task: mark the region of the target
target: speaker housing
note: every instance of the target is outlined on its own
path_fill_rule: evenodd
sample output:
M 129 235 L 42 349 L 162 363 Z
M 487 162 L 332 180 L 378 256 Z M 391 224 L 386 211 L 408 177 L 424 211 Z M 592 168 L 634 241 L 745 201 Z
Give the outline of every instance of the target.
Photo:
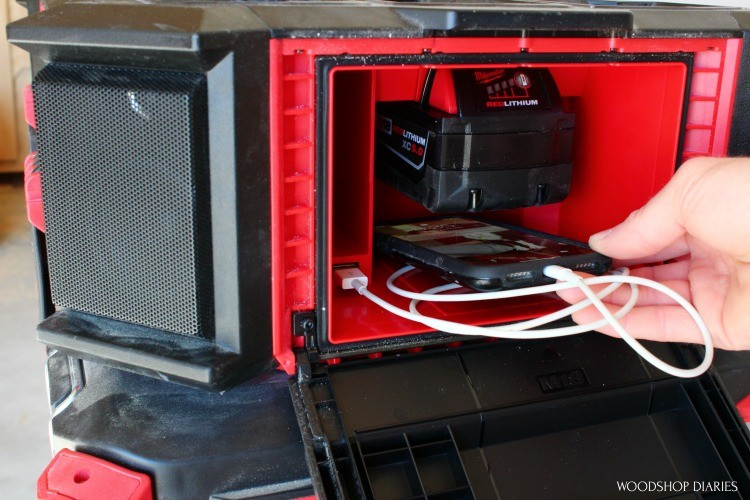
M 52 297 L 55 305 L 186 335 L 214 338 L 211 248 L 210 190 L 206 105 L 206 77 L 199 73 L 134 70 L 91 65 L 74 65 L 51 63 L 38 73 L 33 83 L 39 150 L 38 160 L 41 173 Z
M 141 16 L 142 5 L 90 5 L 80 6 L 59 5 L 57 18 L 38 14 L 27 38 L 23 21 L 14 26 L 13 41 L 36 57 L 33 90 L 46 228 L 47 265 L 52 301 L 57 310 L 38 325 L 38 338 L 52 348 L 80 358 L 162 378 L 205 387 L 222 388 L 272 367 L 270 209 L 268 141 L 259 141 L 242 130 L 268 130 L 268 52 L 256 49 L 268 45 L 269 30 L 251 11 L 234 4 L 210 9 L 172 6 L 148 7 L 148 16 Z M 125 24 L 112 23 L 112 19 L 129 19 Z

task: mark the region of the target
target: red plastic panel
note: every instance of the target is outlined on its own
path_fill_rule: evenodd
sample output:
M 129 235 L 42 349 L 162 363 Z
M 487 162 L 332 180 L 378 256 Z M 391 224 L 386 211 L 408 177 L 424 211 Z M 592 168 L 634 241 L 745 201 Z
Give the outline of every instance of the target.
M 271 172 L 272 207 L 271 216 L 273 230 L 272 245 L 273 301 L 273 351 L 276 359 L 287 373 L 294 373 L 295 366 L 291 338 L 291 311 L 314 309 L 314 218 L 315 214 L 314 191 L 314 82 L 312 54 L 305 51 L 294 51 L 289 54 L 279 53 L 278 44 L 271 42 L 270 94 L 272 98 L 270 110 Z
M 378 93 L 377 100 L 382 101 L 388 101 L 408 99 L 409 100 L 419 100 L 421 97 L 422 90 L 427 71 L 423 68 L 415 68 L 412 70 L 404 70 L 402 67 L 397 69 L 385 69 L 374 74 L 375 78 L 375 87 Z
M 314 211 L 314 205 L 314 149 L 325 139 L 329 154 L 328 170 L 329 227 L 328 258 L 331 263 L 358 263 L 364 270 L 371 269 L 375 291 L 392 266 L 371 253 L 372 223 L 428 214 L 424 208 L 371 178 L 374 101 L 382 100 L 418 99 L 429 66 L 350 67 L 333 70 L 328 79 L 333 98 L 326 104 L 330 120 L 326 138 L 314 138 L 315 80 L 313 73 L 315 56 L 345 54 L 504 53 L 589 53 L 612 52 L 647 53 L 687 52 L 695 55 L 685 137 L 684 159 L 697 154 L 723 155 L 726 151 L 740 47 L 739 39 L 584 39 L 438 38 L 434 39 L 382 39 L 276 40 L 271 42 L 272 209 L 274 236 L 274 353 L 283 367 L 292 373 L 291 312 L 315 308 Z M 670 179 L 676 163 L 686 77 L 685 66 L 678 63 L 621 63 L 613 64 L 559 64 L 551 66 L 567 109 L 577 114 L 575 170 L 571 195 L 564 203 L 488 215 L 585 241 L 588 235 L 617 222 L 648 199 Z M 425 331 L 421 326 L 386 317 L 358 296 L 332 290 L 328 298 L 330 341 L 343 343 Z M 518 319 L 542 313 L 555 300 L 491 310 L 425 306 L 425 312 L 461 320 L 464 316 L 476 324 Z M 291 113 L 308 113 L 303 124 L 287 119 Z M 440 105 L 450 108 L 450 99 Z M 438 88 L 448 83 L 436 81 Z
M 371 223 L 373 216 L 373 199 L 372 195 L 374 178 L 374 135 L 369 127 L 362 128 L 362 122 L 375 123 L 375 82 L 372 72 L 333 71 L 333 102 L 345 102 L 346 106 L 334 106 L 332 120 L 334 130 L 329 136 L 336 141 L 328 143 L 335 164 L 347 164 L 346 168 L 335 169 L 329 177 L 329 188 L 335 209 L 331 212 L 330 227 L 342 229 L 334 233 L 332 265 L 357 264 L 366 275 L 372 272 L 371 260 L 373 233 Z M 413 87 L 407 86 L 407 91 L 413 91 Z
M 24 163 L 24 182 L 27 213 L 27 218 L 32 225 L 44 233 L 45 230 L 45 222 L 43 208 L 41 180 L 36 158 L 37 154 L 35 151 L 27 156 Z
M 736 404 L 738 410 L 740 414 L 744 421 L 750 423 L 750 394 Z
M 153 498 L 150 479 L 148 475 L 135 472 L 101 459 L 85 454 L 63 448 L 53 459 L 40 477 L 37 484 L 37 499 L 54 499 L 99 500 L 105 498 L 109 500 L 149 500 Z
M 739 40 L 734 40 L 708 47 L 703 51 L 694 53 L 693 79 L 690 91 L 685 137 L 683 161 L 695 156 L 725 156 L 727 148 L 730 124 L 735 92 L 736 74 L 739 62 L 740 48 Z
M 573 171 L 570 196 L 560 204 L 519 210 L 513 215 L 496 212 L 493 217 L 501 218 L 511 217 L 516 223 L 585 242 L 590 235 L 618 223 L 651 198 L 672 177 L 677 157 L 684 93 L 687 75 L 685 65 L 678 63 L 626 63 L 628 64 L 552 67 L 552 74 L 559 83 L 560 91 L 576 114 L 576 129 L 574 135 Z

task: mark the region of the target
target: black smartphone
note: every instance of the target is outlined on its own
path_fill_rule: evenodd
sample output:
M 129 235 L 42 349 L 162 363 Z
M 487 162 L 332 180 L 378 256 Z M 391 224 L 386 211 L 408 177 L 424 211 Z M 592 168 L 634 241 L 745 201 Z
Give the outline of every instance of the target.
M 436 271 L 445 278 L 479 291 L 492 291 L 540 285 L 555 282 L 543 274 L 544 267 L 554 264 L 593 274 L 601 274 L 607 271 L 611 264 L 611 259 L 590 249 L 586 244 L 552 235 L 501 223 L 490 222 L 466 217 L 441 218 L 375 226 L 375 243 L 378 250 L 387 255 L 401 258 L 411 265 Z

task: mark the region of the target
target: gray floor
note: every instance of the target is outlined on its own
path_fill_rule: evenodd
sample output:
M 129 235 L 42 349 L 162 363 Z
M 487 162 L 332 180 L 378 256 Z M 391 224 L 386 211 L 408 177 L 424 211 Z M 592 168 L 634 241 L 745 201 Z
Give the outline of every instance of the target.
M 23 188 L 19 182 L 8 183 L 7 176 L 0 176 L 0 401 L 4 401 L 0 419 L 0 498 L 15 499 L 36 499 L 35 483 L 37 478 L 51 458 L 48 436 L 48 414 L 44 370 L 46 349 L 35 340 L 35 325 L 38 321 L 34 275 L 34 265 L 30 240 L 30 229 L 25 217 Z

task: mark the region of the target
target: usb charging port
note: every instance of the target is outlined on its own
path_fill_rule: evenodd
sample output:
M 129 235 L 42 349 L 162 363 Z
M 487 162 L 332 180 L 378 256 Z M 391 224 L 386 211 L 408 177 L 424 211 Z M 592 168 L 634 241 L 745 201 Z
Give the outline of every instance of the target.
M 535 276 L 535 272 L 531 271 L 522 271 L 518 272 L 510 273 L 505 276 L 505 280 L 511 282 L 528 281 L 532 280 Z

